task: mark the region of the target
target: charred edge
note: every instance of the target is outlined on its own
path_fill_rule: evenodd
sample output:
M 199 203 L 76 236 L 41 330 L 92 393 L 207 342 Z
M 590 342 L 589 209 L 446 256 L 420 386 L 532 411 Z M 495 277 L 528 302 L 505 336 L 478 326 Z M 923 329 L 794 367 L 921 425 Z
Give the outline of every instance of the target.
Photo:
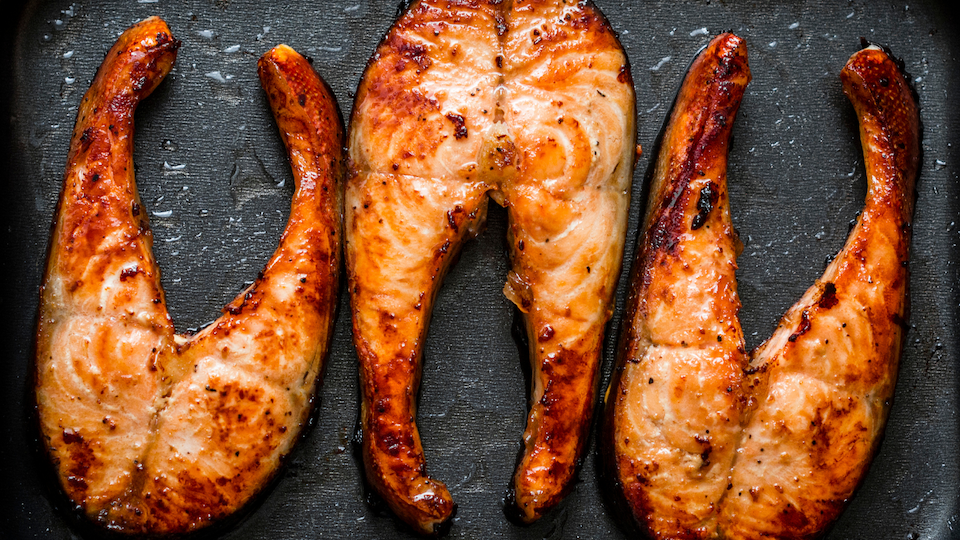
M 368 59 L 357 83 L 354 87 L 356 92 L 347 95 L 353 99 L 353 104 L 350 115 L 349 124 L 354 122 L 360 108 L 358 107 L 363 95 L 363 85 L 364 81 L 368 80 L 368 75 L 370 71 L 378 62 L 381 58 L 381 52 L 385 48 L 392 37 L 395 28 L 400 23 L 402 18 L 409 10 L 414 0 L 400 0 L 397 5 L 396 11 L 394 17 L 395 21 L 382 36 Z
M 532 391 L 533 379 L 533 373 L 530 349 L 530 344 L 522 312 L 516 306 L 513 310 L 513 320 L 511 326 L 511 335 L 517 348 L 522 373 L 528 397 Z M 525 445 L 521 442 L 518 447 L 513 469 L 514 473 L 510 478 L 503 500 L 504 504 L 503 509 L 506 518 L 512 523 L 519 525 L 525 525 L 522 512 L 517 504 L 514 480 L 516 471 L 521 465 L 525 450 Z M 529 400 L 525 411 L 524 419 L 529 416 Z
M 462 115 L 454 113 L 449 113 L 444 116 L 454 124 L 454 135 L 457 140 L 463 139 L 468 137 L 468 131 L 465 123 L 465 119 Z
M 829 309 L 837 305 L 838 303 L 836 286 L 831 281 L 825 284 L 819 300 L 818 299 L 817 305 L 824 309 Z
M 873 46 L 880 48 L 884 53 L 897 67 L 903 77 L 904 77 L 905 81 L 911 81 L 912 79 L 907 72 L 905 68 L 905 62 L 899 57 L 893 54 L 892 50 L 886 45 L 881 43 L 869 41 L 868 39 L 863 36 L 860 37 L 860 51 Z
M 332 182 L 333 186 L 337 186 L 343 183 L 346 169 L 345 163 L 346 159 L 345 136 L 346 138 L 345 120 L 334 91 L 327 81 L 322 76 L 316 75 L 322 95 L 329 101 L 330 109 L 334 116 L 334 121 L 335 133 L 332 138 L 336 140 L 336 144 L 331 148 L 331 152 L 336 154 L 336 168 L 332 169 L 335 175 Z
M 796 332 L 791 335 L 788 339 L 789 342 L 796 342 L 798 338 L 810 330 L 811 324 L 808 310 L 803 310 L 801 317 L 801 322 L 799 327 Z
M 907 317 L 898 313 L 892 313 L 891 318 L 894 324 L 901 328 L 901 329 L 905 334 L 909 329 L 909 322 Z
M 889 60 L 894 63 L 902 79 L 903 84 L 908 90 L 913 103 L 917 111 L 917 146 L 916 150 L 917 154 L 915 177 L 913 189 L 916 190 L 916 182 L 920 180 L 924 159 L 924 145 L 922 145 L 924 129 L 923 118 L 920 113 L 921 111 L 919 95 L 915 85 L 915 79 L 907 70 L 904 60 L 898 56 L 894 55 L 891 49 L 887 46 L 883 44 L 869 41 L 864 37 L 860 37 L 861 50 L 873 46 L 879 47 Z M 907 195 L 915 199 L 915 193 L 909 193 Z M 911 204 L 911 208 L 916 205 Z
M 91 145 L 93 141 L 94 133 L 94 127 L 86 127 L 83 131 L 79 138 L 80 145 L 81 151 L 87 151 Z
M 707 70 L 707 65 L 695 73 L 696 63 L 709 49 L 708 45 L 695 58 L 675 97 L 674 102 L 657 142 L 657 154 L 663 152 L 663 138 L 669 129 L 681 93 L 688 80 L 701 74 L 707 76 L 714 89 L 706 93 L 706 102 L 688 104 L 712 111 L 691 138 L 693 146 L 673 186 L 665 186 L 666 190 L 672 188 L 673 196 L 657 210 L 657 219 L 652 224 L 644 243 L 650 245 L 649 257 L 661 250 L 672 252 L 676 245 L 682 230 L 683 213 L 677 207 L 697 169 L 697 165 L 704 160 L 717 140 L 729 135 L 732 127 L 731 121 L 739 107 L 743 95 L 725 83 L 743 68 L 742 63 L 738 61 L 737 48 L 723 48 L 717 52 L 716 63 L 711 74 Z M 648 185 L 654 176 L 657 159 L 653 159 L 648 172 Z M 648 197 L 656 195 L 648 192 Z
M 550 498 L 540 502 L 534 509 L 533 519 L 528 521 L 520 510 L 513 486 L 516 476 L 511 479 L 511 487 L 507 492 L 513 496 L 508 499 L 504 511 L 508 518 L 521 524 L 528 525 L 554 511 L 563 502 L 578 480 L 592 432 L 591 427 L 598 410 L 596 397 L 600 380 L 598 374 L 589 390 L 591 399 L 587 400 L 583 414 L 578 416 L 568 429 L 556 428 L 546 433 L 544 439 L 549 446 L 551 441 L 556 441 L 565 446 L 568 441 L 573 440 L 573 461 L 568 467 L 556 467 L 551 477 L 564 480 L 560 489 L 555 491 Z M 564 389 L 552 387 L 555 381 L 562 384 L 576 377 L 572 374 L 562 375 L 554 372 L 555 367 L 561 364 L 581 364 L 583 357 L 562 348 L 558 353 L 549 355 L 543 361 L 542 370 L 548 380 L 539 403 L 543 410 L 542 415 L 544 419 L 572 413 L 564 410 Z M 602 345 L 598 345 L 596 349 L 586 355 L 602 356 Z M 524 444 L 521 448 L 519 465 L 525 453 Z M 551 334 L 553 329 L 548 326 L 544 328 Z
M 122 282 L 134 277 L 142 271 L 138 265 L 133 267 L 125 268 L 121 271 L 120 277 L 120 281 Z
M 603 12 L 596 4 L 593 0 L 578 0 L 577 3 L 593 20 L 602 32 L 608 33 L 612 35 L 617 45 L 624 54 L 626 73 L 629 75 L 631 71 L 629 61 L 620 41 L 619 33 L 615 29 Z M 632 76 L 628 82 L 633 83 Z
M 137 93 L 141 92 L 146 88 L 151 88 L 151 82 L 155 80 L 160 74 L 157 63 L 165 52 L 177 53 L 182 43 L 166 32 L 158 32 L 155 37 L 156 41 L 155 45 L 146 50 L 152 55 L 147 58 L 147 62 L 136 62 L 133 70 L 131 74 L 133 81 L 132 89 Z
M 395 16 L 395 19 L 400 19 L 410 8 L 414 1 L 415 0 L 400 0 L 397 5 Z
M 922 140 L 923 127 L 919 112 L 919 96 L 914 83 L 916 79 L 907 71 L 905 61 L 900 57 L 894 54 L 890 48 L 884 44 L 870 41 L 861 36 L 860 39 L 860 51 L 872 46 L 878 47 L 897 68 L 905 86 L 909 89 L 911 97 L 918 110 L 918 135 L 920 140 Z M 919 163 L 922 163 L 922 157 L 923 145 L 919 145 L 918 150 L 921 159 L 918 160 L 918 170 L 919 168 Z
M 718 202 L 719 196 L 719 189 L 715 183 L 710 182 L 701 189 L 697 205 L 698 213 L 694 218 L 690 227 L 694 230 L 701 228 L 706 222 L 710 213 Z
M 516 491 L 513 480 L 512 476 L 503 499 L 503 512 L 508 521 L 514 524 L 523 526 L 528 524 L 524 521 L 524 516 L 516 499 Z M 520 456 L 522 459 L 522 452 Z
M 429 536 L 433 538 L 439 538 L 448 535 L 452 527 L 452 525 L 458 511 L 458 506 L 454 501 L 449 516 L 441 522 L 434 525 L 433 529 Z

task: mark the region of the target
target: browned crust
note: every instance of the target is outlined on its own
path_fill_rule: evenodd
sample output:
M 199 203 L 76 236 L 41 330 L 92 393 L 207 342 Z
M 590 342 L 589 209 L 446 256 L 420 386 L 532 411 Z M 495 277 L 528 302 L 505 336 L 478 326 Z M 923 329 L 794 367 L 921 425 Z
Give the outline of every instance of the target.
M 747 83 L 751 78 L 743 40 L 732 34 L 721 34 L 699 55 L 688 71 L 670 119 L 671 124 L 679 127 L 675 131 L 667 128 L 674 136 L 662 142 L 664 149 L 660 154 L 670 162 L 657 164 L 667 168 L 663 176 L 665 181 L 651 186 L 643 236 L 639 238 L 635 266 L 641 272 L 632 272 L 627 306 L 623 321 L 634 320 L 636 310 L 645 310 L 642 298 L 651 285 L 651 275 L 656 262 L 667 257 L 675 257 L 678 238 L 684 233 L 699 228 L 697 224 L 716 206 L 716 194 L 708 194 L 706 203 L 698 206 L 698 214 L 691 216 L 688 212 L 691 197 L 701 198 L 704 194 L 687 189 L 691 181 L 716 163 L 726 162 L 732 128 Z M 625 342 L 639 339 L 632 332 L 633 328 L 625 328 L 621 335 L 621 351 Z
M 865 158 L 892 183 L 892 189 L 884 191 L 888 194 L 876 203 L 891 205 L 893 210 L 898 212 L 898 221 L 908 224 L 912 216 L 915 195 L 914 191 L 920 156 L 920 132 L 918 107 L 915 94 L 907 82 L 900 66 L 885 50 L 871 47 L 853 54 L 841 73 L 844 92 L 853 104 L 861 123 L 861 141 L 864 145 Z M 874 152 L 866 142 L 876 136 L 877 146 Z M 893 159 L 883 159 L 883 154 L 887 154 Z

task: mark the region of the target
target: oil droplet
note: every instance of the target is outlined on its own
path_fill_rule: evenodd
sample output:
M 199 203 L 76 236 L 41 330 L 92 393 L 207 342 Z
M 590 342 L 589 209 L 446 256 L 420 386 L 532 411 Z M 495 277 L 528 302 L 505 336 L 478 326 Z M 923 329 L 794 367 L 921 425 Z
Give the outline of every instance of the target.
M 206 77 L 213 79 L 221 83 L 225 83 L 226 79 L 222 75 L 220 71 L 214 71 L 205 73 Z
M 649 68 L 650 71 L 658 71 L 666 64 L 671 60 L 671 56 L 665 56 L 655 65 Z

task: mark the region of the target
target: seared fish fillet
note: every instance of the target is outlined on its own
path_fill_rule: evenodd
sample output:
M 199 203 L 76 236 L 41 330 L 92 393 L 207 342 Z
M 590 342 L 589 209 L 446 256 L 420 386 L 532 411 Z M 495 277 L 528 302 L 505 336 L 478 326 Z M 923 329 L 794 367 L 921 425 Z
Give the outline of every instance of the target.
M 108 53 L 80 107 L 71 145 L 41 296 L 36 363 L 36 396 L 43 441 L 65 493 L 93 523 L 121 533 L 159 535 L 192 531 L 225 518 L 242 507 L 272 479 L 306 423 L 328 348 L 337 296 L 341 205 L 337 193 L 342 167 L 342 128 L 334 99 L 303 58 L 286 46 L 279 46 L 260 59 L 259 73 L 290 156 L 296 185 L 289 222 L 277 248 L 258 280 L 225 308 L 223 316 L 195 336 L 175 335 L 151 250 L 152 236 L 133 180 L 133 115 L 136 105 L 156 87 L 171 68 L 179 45 L 160 18 L 150 18 L 129 28 Z
M 367 479 L 398 516 L 422 533 L 435 533 L 452 515 L 455 507 L 446 486 L 428 476 L 415 420 L 423 345 L 434 300 L 444 275 L 464 241 L 476 235 L 485 218 L 489 195 L 508 209 L 512 267 L 504 291 L 524 314 L 530 340 L 533 381 L 524 452 L 510 490 L 520 519 L 530 522 L 558 503 L 571 484 L 585 446 L 595 398 L 604 324 L 612 313 L 612 298 L 620 269 L 635 151 L 634 91 L 626 56 L 602 15 L 591 4 L 541 1 L 422 2 L 414 3 L 388 32 L 369 64 L 357 93 L 349 136 L 350 171 L 345 198 L 346 255 L 356 351 L 360 360 L 362 452 Z
M 617 373 L 608 393 L 604 441 L 607 464 L 620 499 L 642 531 L 652 538 L 803 539 L 819 537 L 838 516 L 865 475 L 879 444 L 893 394 L 902 341 L 907 299 L 909 236 L 919 152 L 919 122 L 916 101 L 896 63 L 880 48 L 870 46 L 852 56 L 841 73 L 844 90 L 859 116 L 868 182 L 866 204 L 845 246 L 813 287 L 785 314 L 773 336 L 752 353 L 744 369 L 733 274 L 733 257 L 685 257 L 677 261 L 700 273 L 725 273 L 713 288 L 690 287 L 685 279 L 663 273 L 660 238 L 685 238 L 686 223 L 698 222 L 703 206 L 686 204 L 686 214 L 660 236 L 656 229 L 661 213 L 648 220 L 647 242 L 634 265 L 630 305 Z M 682 93 L 668 133 L 673 133 L 684 119 Z M 694 320 L 704 334 L 693 341 L 681 322 Z M 651 211 L 668 206 L 670 191 L 660 189 Z M 670 351 L 681 350 L 694 361 L 672 359 L 661 344 L 672 340 Z M 674 154 L 684 143 L 668 137 L 663 154 Z M 666 318 L 657 310 L 666 298 L 675 308 Z M 705 94 L 721 100 L 723 89 L 703 86 Z M 732 337 L 738 349 L 720 350 Z M 725 304 L 722 316 L 706 307 Z M 666 293 L 653 294 L 655 285 Z

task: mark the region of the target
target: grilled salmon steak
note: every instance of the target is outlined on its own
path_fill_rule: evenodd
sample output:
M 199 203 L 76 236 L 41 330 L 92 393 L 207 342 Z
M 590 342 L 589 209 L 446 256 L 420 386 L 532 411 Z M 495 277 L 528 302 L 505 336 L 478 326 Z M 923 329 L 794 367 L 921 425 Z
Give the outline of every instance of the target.
M 631 287 L 614 377 L 606 396 L 602 450 L 605 472 L 621 508 L 649 538 L 802 539 L 819 537 L 838 516 L 861 481 L 878 446 L 893 394 L 906 310 L 908 246 L 919 151 L 919 122 L 916 101 L 898 65 L 880 48 L 870 46 L 852 56 L 841 73 L 844 90 L 858 114 L 868 180 L 866 204 L 846 244 L 821 277 L 785 315 L 770 339 L 745 357 L 734 271 L 738 243 L 731 227 L 724 180 L 730 124 L 749 77 L 742 40 L 728 34 L 717 37 L 692 66 L 679 95 L 661 146 L 643 236 L 631 274 Z
M 484 223 L 489 196 L 508 209 L 511 269 L 503 292 L 523 313 L 530 344 L 532 384 L 524 450 L 510 489 L 508 505 L 522 521 L 533 521 L 559 502 L 571 485 L 586 444 L 596 392 L 604 326 L 612 313 L 612 299 L 620 269 L 635 154 L 634 90 L 626 56 L 608 23 L 592 4 L 538 0 L 455 2 L 424 0 L 411 5 L 384 38 L 367 67 L 357 93 L 349 135 L 350 170 L 345 197 L 346 258 L 355 344 L 360 363 L 362 452 L 367 480 L 400 518 L 422 533 L 435 533 L 452 517 L 455 507 L 445 484 L 428 477 L 415 417 L 423 347 L 433 304 L 442 280 L 464 241 L 475 236 Z
M 64 492 L 82 513 L 103 528 L 123 533 L 159 535 L 189 532 L 226 518 L 249 502 L 274 477 L 308 419 L 332 331 L 338 284 L 341 202 L 337 192 L 342 169 L 343 130 L 334 99 L 303 57 L 281 45 L 260 58 L 259 74 L 288 151 L 296 183 L 289 221 L 278 247 L 258 279 L 225 308 L 222 316 L 195 336 L 177 335 L 167 312 L 146 214 L 137 194 L 132 158 L 134 109 L 168 74 L 179 46 L 162 20 L 152 17 L 127 29 L 108 53 L 80 107 L 72 141 L 42 289 L 36 354 L 36 395 L 42 439 Z

